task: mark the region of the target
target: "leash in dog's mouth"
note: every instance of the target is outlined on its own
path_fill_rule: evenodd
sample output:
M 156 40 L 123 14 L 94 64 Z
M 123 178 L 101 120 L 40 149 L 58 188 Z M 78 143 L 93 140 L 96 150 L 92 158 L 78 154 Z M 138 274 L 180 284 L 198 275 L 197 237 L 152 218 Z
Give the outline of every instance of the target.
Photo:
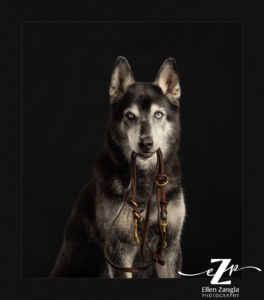
M 154 152 L 149 152 L 145 153 L 143 152 L 137 153 L 132 150 L 131 156 L 130 171 L 131 177 L 129 185 L 125 193 L 122 204 L 107 234 L 104 247 L 105 258 L 112 267 L 119 271 L 126 272 L 141 272 L 147 270 L 149 267 L 157 262 L 161 265 L 165 265 L 165 261 L 162 258 L 162 250 L 167 247 L 167 242 L 165 241 L 166 235 L 166 226 L 168 225 L 167 212 L 167 205 L 165 188 L 170 178 L 164 174 L 164 165 L 163 156 L 160 148 Z M 139 245 L 139 238 L 141 237 L 140 253 L 142 258 L 146 265 L 142 267 L 123 267 L 113 263 L 108 256 L 107 251 L 107 243 L 111 233 L 111 231 L 117 219 L 121 213 L 130 196 L 132 195 L 133 200 L 129 199 L 134 209 L 132 211 L 134 223 L 134 232 L 133 239 L 135 247 Z M 157 155 L 157 163 L 153 178 L 152 186 L 148 200 L 143 229 L 141 226 L 142 217 L 140 215 L 144 210 L 139 208 L 137 203 L 136 182 L 136 160 L 137 156 L 145 158 L 151 157 L 155 152 Z M 157 225 L 159 232 L 159 239 L 156 252 L 153 253 L 146 240 L 149 225 L 151 208 L 152 197 L 154 194 L 154 190 L 156 190 L 157 200 L 157 210 L 158 214 L 157 219 Z M 151 260 L 147 260 L 145 256 L 145 247 L 146 245 L 151 255 Z

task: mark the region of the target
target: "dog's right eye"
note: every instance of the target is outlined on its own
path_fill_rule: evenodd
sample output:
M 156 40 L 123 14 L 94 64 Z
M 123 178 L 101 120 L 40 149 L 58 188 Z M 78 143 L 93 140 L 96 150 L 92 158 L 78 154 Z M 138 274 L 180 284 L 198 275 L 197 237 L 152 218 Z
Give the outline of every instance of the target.
M 130 112 L 129 114 L 128 112 L 126 116 L 130 119 L 134 119 L 135 117 L 135 115 L 134 114 Z

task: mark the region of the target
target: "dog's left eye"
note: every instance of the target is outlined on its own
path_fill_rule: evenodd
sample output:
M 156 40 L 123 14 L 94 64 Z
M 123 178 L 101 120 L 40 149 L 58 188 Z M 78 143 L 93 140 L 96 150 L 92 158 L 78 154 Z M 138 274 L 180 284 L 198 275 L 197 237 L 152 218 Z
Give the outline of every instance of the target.
M 156 112 L 155 116 L 158 118 L 160 118 L 164 115 L 160 112 Z
M 127 116 L 129 119 L 132 119 L 136 116 L 132 113 L 128 113 Z

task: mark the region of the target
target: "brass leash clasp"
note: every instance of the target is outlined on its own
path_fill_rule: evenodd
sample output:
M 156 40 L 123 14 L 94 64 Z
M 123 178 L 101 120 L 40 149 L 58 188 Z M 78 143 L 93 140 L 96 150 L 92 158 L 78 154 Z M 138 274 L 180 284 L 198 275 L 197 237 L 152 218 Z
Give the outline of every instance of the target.
M 134 229 L 134 233 L 133 237 L 134 241 L 134 245 L 137 246 L 139 245 L 139 240 L 137 234 L 137 230 L 138 224 L 137 223 L 137 219 L 135 220 Z
M 166 226 L 168 225 L 168 220 L 167 218 L 166 223 L 162 223 L 162 220 L 160 221 L 161 225 L 163 227 L 163 231 L 165 234 L 166 230 Z M 167 244 L 167 243 L 164 239 L 164 244 L 163 248 L 166 248 Z
M 163 227 L 163 231 L 165 234 L 166 230 L 166 226 L 168 225 L 168 220 L 167 218 L 166 223 L 162 223 L 162 220 L 160 221 L 161 225 Z

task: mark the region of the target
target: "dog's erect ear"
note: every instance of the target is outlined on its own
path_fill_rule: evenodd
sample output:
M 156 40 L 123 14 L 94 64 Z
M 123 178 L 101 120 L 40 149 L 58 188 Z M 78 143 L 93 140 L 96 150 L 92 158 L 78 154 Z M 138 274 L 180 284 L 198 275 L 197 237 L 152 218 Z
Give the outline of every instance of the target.
M 162 90 L 163 93 L 169 98 L 172 103 L 172 104 L 177 105 L 179 104 L 179 99 L 181 95 L 181 91 L 179 79 L 176 62 L 173 58 L 168 58 L 163 64 L 160 69 L 154 84 L 158 85 Z
M 117 101 L 126 93 L 128 86 L 129 86 L 135 82 L 133 76 L 130 66 L 128 62 L 124 57 L 120 56 L 116 60 L 112 74 L 110 88 L 109 90 L 110 94 L 110 100 L 111 104 L 116 102 Z

